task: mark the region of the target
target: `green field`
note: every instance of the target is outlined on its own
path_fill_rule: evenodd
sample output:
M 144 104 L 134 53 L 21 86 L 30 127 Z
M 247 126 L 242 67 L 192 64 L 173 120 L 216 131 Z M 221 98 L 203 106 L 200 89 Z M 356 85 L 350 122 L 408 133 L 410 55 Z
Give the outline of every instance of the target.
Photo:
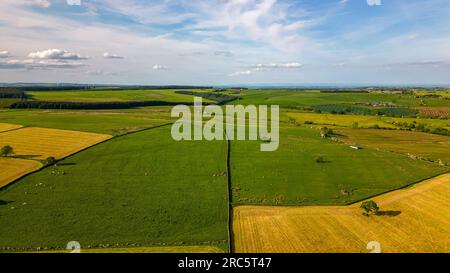
M 428 106 L 446 106 L 450 105 L 450 101 L 442 98 L 418 98 L 414 95 L 367 93 L 321 93 L 317 91 L 289 90 L 247 90 L 249 91 L 244 91 L 240 94 L 241 100 L 234 102 L 234 104 L 257 104 L 272 104 L 279 105 L 282 107 L 308 107 L 320 105 L 339 104 L 365 103 L 372 102 L 389 102 L 404 107 L 421 106 L 422 101 Z
M 5 123 L 19 124 L 26 126 L 41 127 L 103 133 L 114 135 L 120 135 L 129 132 L 164 124 L 171 122 L 169 107 L 153 107 L 148 108 L 121 110 L 92 110 L 88 111 L 62 110 L 25 110 L 10 110 L 0 109 L 0 122 Z
M 29 176 L 10 187 L 0 192 L 0 235 L 0 247 L 25 248 L 36 248 L 41 247 L 64 248 L 68 241 L 78 241 L 84 246 L 98 246 L 102 244 L 125 246 L 136 244 L 145 246 L 156 245 L 196 245 L 205 244 L 227 248 L 227 189 L 226 162 L 227 146 L 225 142 L 174 142 L 170 136 L 170 125 L 117 138 L 71 157 L 60 163 L 56 170 L 51 167 Z
M 33 100 L 56 101 L 60 102 L 64 101 L 75 102 L 114 102 L 137 101 L 155 101 L 178 102 L 193 102 L 193 96 L 178 94 L 173 90 L 127 90 L 105 91 L 98 91 L 89 90 L 85 91 L 58 91 L 26 92 Z
M 414 160 L 402 155 L 370 149 L 355 150 L 344 144 L 321 138 L 318 130 L 301 127 L 281 128 L 280 134 L 282 138 L 279 150 L 275 152 L 265 153 L 259 151 L 259 143 L 255 142 L 237 141 L 232 143 L 231 154 L 231 172 L 233 184 L 233 202 L 240 204 L 285 204 L 294 205 L 317 204 L 344 204 L 407 185 L 448 170 L 436 164 Z M 316 160 L 319 156 L 324 158 L 325 163 L 317 163 Z M 341 190 L 352 191 L 351 195 L 342 195 Z

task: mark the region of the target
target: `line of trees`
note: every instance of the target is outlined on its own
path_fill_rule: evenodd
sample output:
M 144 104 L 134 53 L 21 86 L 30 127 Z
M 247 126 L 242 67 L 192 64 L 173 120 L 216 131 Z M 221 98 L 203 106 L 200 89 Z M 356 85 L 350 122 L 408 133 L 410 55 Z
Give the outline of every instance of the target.
M 220 105 L 223 105 L 236 100 L 238 99 L 238 97 L 220 93 L 195 92 L 193 91 L 175 91 L 175 93 L 180 94 L 187 95 L 191 95 L 215 101 Z
M 0 89 L 0 99 L 23 99 L 27 98 L 27 96 L 25 92 L 12 89 Z

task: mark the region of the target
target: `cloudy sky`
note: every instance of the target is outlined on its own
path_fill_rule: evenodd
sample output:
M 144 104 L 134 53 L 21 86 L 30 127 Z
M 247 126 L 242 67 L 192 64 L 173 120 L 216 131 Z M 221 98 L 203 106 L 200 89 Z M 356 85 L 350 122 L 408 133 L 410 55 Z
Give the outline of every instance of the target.
M 450 0 L 213 0 L 0 0 L 0 82 L 62 82 L 140 84 L 183 84 L 298 83 L 385 83 L 389 84 L 436 83 L 450 83 Z

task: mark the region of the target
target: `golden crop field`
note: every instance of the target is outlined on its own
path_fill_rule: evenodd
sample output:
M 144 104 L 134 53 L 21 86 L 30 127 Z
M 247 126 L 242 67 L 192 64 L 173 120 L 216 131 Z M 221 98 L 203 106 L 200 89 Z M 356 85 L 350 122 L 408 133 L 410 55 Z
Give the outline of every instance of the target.
M 0 188 L 5 186 L 19 178 L 29 173 L 37 170 L 41 168 L 42 164 L 37 161 L 11 158 L 0 158 Z
M 357 145 L 365 147 L 378 149 L 411 155 L 427 159 L 431 159 L 436 161 L 441 160 L 446 163 L 450 163 L 450 137 L 419 132 L 392 130 L 355 129 L 341 129 L 338 131 L 345 136 L 338 139 L 350 145 Z
M 446 253 L 450 252 L 450 208 L 449 204 L 450 188 L 450 174 L 445 174 L 405 189 L 396 191 L 374 198 L 382 210 L 382 215 L 369 217 L 363 216 L 358 204 L 345 207 L 268 207 L 244 206 L 235 208 L 234 230 L 236 249 L 238 253 L 254 252 L 307 253 L 333 253 L 338 252 L 353 253 L 370 252 L 367 245 L 371 242 L 378 242 L 381 246 L 381 252 L 392 253 L 407 253 L 411 252 L 424 253 L 433 252 Z
M 9 145 L 13 147 L 15 157 L 33 159 L 45 159 L 48 157 L 52 156 L 58 159 L 63 158 L 93 145 L 111 138 L 111 136 L 102 134 L 90 133 L 74 131 L 31 127 L 0 133 L 0 146 Z
M 3 132 L 16 129 L 21 128 L 24 126 L 14 124 L 2 123 L 0 123 L 0 132 Z

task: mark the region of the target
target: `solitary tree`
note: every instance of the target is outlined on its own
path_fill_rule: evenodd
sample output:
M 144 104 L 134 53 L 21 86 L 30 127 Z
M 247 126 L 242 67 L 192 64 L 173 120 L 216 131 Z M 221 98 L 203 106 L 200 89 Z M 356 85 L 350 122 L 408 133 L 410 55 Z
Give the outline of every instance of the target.
M 56 163 L 56 159 L 53 157 L 48 157 L 46 160 L 47 165 L 55 165 Z
M 0 156 L 7 157 L 13 154 L 14 154 L 14 152 L 13 147 L 12 147 L 9 145 L 5 146 L 3 146 L 0 150 Z
M 378 214 L 378 213 L 380 209 L 377 204 L 377 203 L 371 200 L 370 201 L 366 201 L 362 203 L 360 207 L 363 211 L 363 215 L 366 216 L 374 215 Z

